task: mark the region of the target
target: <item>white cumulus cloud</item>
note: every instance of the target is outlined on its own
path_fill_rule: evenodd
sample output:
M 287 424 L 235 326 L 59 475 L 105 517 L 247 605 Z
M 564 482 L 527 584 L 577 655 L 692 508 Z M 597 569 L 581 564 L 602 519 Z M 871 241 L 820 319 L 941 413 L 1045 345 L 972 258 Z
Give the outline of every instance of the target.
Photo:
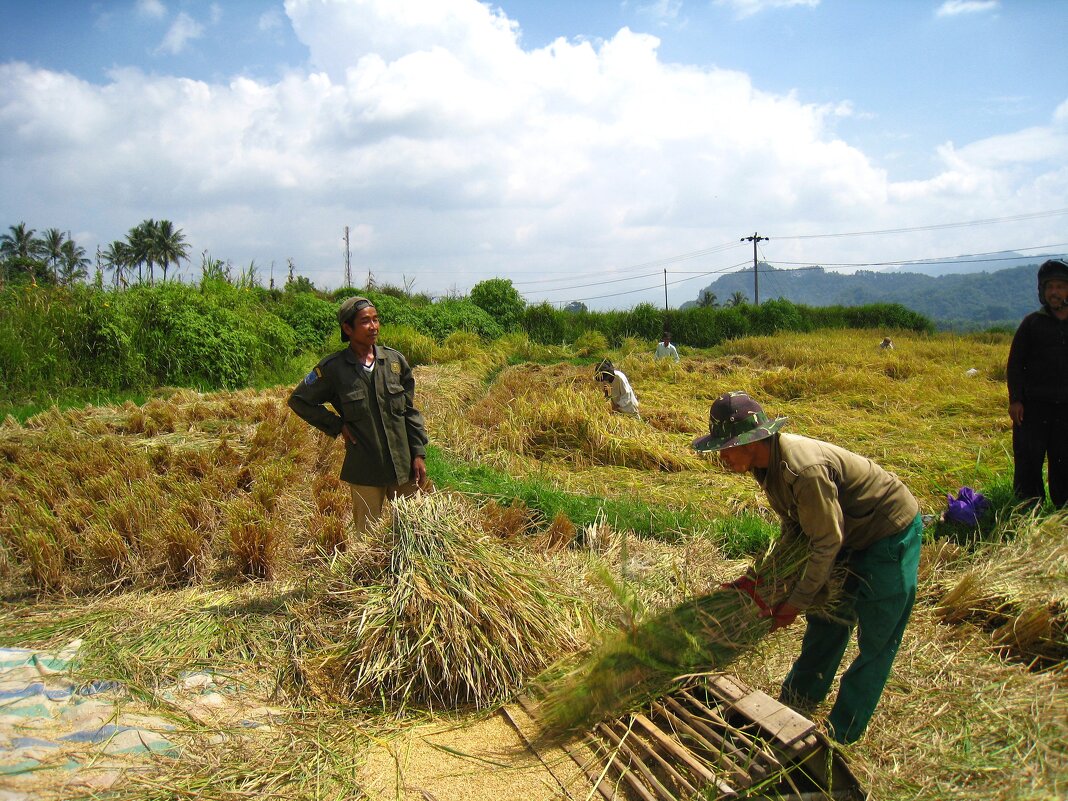
M 822 0 L 715 0 L 715 4 L 729 7 L 734 9 L 736 16 L 743 18 L 771 10 L 796 7 L 800 6 L 813 8 L 818 6 Z
M 354 273 L 373 270 L 376 280 L 397 285 L 414 278 L 417 291 L 442 291 L 498 275 L 510 278 L 532 299 L 569 300 L 576 296 L 542 292 L 545 278 L 572 279 L 734 242 L 757 227 L 776 242 L 776 257 L 835 259 L 787 238 L 789 233 L 873 230 L 1068 207 L 1064 104 L 1050 125 L 980 142 L 943 146 L 935 176 L 902 183 L 834 133 L 838 120 L 856 114 L 847 101 L 817 105 L 758 89 L 743 72 L 662 62 L 657 37 L 624 28 L 602 42 L 558 40 L 534 51 L 521 48 L 517 23 L 475 0 L 287 0 L 286 12 L 311 55 L 311 66 L 273 82 L 246 78 L 208 82 L 119 69 L 100 85 L 19 63 L 0 64 L 0 169 L 4 173 L 3 220 L 92 232 L 105 245 L 147 217 L 170 219 L 183 229 L 193 251 L 282 271 L 288 258 L 319 286 L 338 286 L 344 261 L 343 229 L 349 225 Z M 950 245 L 947 232 L 940 232 L 905 258 L 942 254 Z M 860 242 L 839 240 L 838 261 L 893 255 L 860 251 Z M 744 245 L 738 253 L 682 267 L 697 272 L 748 259 Z M 972 231 L 960 252 L 982 251 L 985 232 Z M 638 296 L 605 301 L 610 305 L 632 305 Z
M 138 14 L 144 17 L 155 19 L 161 19 L 165 17 L 167 12 L 166 6 L 159 0 L 137 0 L 136 7 Z
M 159 51 L 174 54 L 182 52 L 189 41 L 201 37 L 204 32 L 203 26 L 194 19 L 184 12 L 180 12 L 175 18 L 160 44 Z
M 996 11 L 1000 5 L 999 0 L 945 0 L 936 11 L 936 16 L 943 17 Z

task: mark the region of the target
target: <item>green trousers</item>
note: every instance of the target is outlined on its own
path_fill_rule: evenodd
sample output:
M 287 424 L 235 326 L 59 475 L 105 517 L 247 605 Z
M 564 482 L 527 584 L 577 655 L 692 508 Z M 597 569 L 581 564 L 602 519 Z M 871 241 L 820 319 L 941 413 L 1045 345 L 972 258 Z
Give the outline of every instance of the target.
M 783 683 L 781 699 L 800 708 L 813 708 L 827 697 L 848 643 L 852 627 L 856 625 L 859 654 L 842 676 L 837 697 L 828 718 L 830 736 L 838 742 L 851 743 L 860 738 L 870 721 L 888 678 L 916 597 L 918 565 L 923 524 L 918 515 L 909 527 L 854 554 L 849 559 L 851 573 L 840 610 L 845 620 L 852 618 L 854 623 L 809 616 L 800 654 Z

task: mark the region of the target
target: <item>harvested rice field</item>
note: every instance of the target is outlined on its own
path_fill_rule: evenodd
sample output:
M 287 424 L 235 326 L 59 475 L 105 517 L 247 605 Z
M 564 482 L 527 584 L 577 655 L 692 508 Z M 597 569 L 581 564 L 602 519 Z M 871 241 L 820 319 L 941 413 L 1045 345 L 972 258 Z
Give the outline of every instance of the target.
M 350 495 L 338 478 L 342 448 L 289 413 L 289 387 L 208 394 L 162 389 L 148 403 L 49 411 L 0 425 L 0 796 L 7 799 L 556 799 L 598 799 L 596 764 L 583 771 L 520 702 L 564 688 L 585 655 L 635 631 L 663 632 L 686 600 L 717 611 L 716 588 L 764 557 L 777 526 L 754 481 L 728 473 L 688 448 L 707 428 L 708 406 L 722 392 L 744 388 L 796 432 L 831 441 L 871 457 L 906 481 L 927 516 L 918 601 L 886 691 L 865 738 L 840 750 L 860 784 L 876 799 L 1062 799 L 1068 794 L 1068 519 L 1063 512 L 1024 513 L 1012 507 L 1010 436 L 1003 379 L 1009 336 L 893 335 L 895 350 L 876 348 L 885 332 L 849 331 L 744 339 L 710 351 L 683 352 L 680 364 L 653 361 L 651 344 L 591 355 L 517 342 L 447 351 L 415 374 L 432 445 L 428 466 L 437 491 L 395 504 L 374 533 L 357 542 L 348 533 Z M 774 697 L 799 648 L 802 624 L 724 647 L 705 640 L 664 664 L 695 669 L 722 654 L 728 674 Z M 641 420 L 611 414 L 590 366 L 604 354 L 626 373 L 641 403 Z M 950 494 L 965 485 L 985 493 L 993 509 L 975 531 L 938 522 Z M 610 694 L 605 704 L 639 704 L 673 677 L 657 674 Z M 811 714 L 818 727 L 829 709 L 825 704 Z

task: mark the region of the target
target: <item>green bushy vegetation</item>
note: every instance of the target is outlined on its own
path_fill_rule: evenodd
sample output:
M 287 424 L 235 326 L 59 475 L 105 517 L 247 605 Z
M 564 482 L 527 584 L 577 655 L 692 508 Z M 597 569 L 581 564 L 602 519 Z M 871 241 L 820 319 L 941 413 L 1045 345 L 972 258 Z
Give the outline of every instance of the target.
M 338 329 L 336 305 L 309 292 L 285 292 L 276 312 L 277 316 L 294 330 L 297 348 L 302 351 L 318 352 L 338 341 Z
M 316 292 L 309 282 L 290 282 L 284 290 L 268 290 L 256 284 L 253 266 L 235 277 L 231 268 L 207 257 L 200 285 L 139 283 L 123 291 L 73 282 L 68 285 L 7 284 L 0 292 L 0 387 L 12 403 L 101 390 L 114 395 L 161 386 L 183 386 L 208 390 L 291 382 L 294 358 L 304 363 L 342 346 L 337 338 L 336 303 L 354 294 L 367 295 L 375 304 L 385 327 L 382 342 L 403 351 L 415 365 L 462 358 L 480 343 L 524 336 L 535 347 L 574 345 L 581 358 L 613 348 L 629 353 L 659 339 L 666 324 L 678 345 L 704 349 L 746 336 L 852 327 L 931 332 L 931 322 L 900 306 L 884 304 L 857 308 L 808 308 L 777 299 L 760 306 L 703 307 L 665 312 L 648 303 L 629 310 L 600 312 L 558 310 L 546 304 L 525 306 L 509 280 L 495 278 L 475 286 L 470 297 L 437 300 L 390 287 L 366 290 L 349 286 L 329 293 Z M 457 333 L 473 338 L 462 345 Z
M 506 331 L 514 330 L 520 325 L 525 303 L 509 279 L 496 278 L 480 282 L 472 289 L 470 297 L 472 302 L 488 314 Z
M 806 307 L 783 300 L 772 300 L 757 306 L 746 304 L 724 308 L 696 307 L 664 311 L 650 304 L 640 304 L 629 310 L 601 312 L 558 310 L 545 303 L 526 307 L 523 317 L 523 327 L 534 341 L 546 344 L 574 343 L 587 332 L 596 331 L 602 334 L 612 347 L 620 347 L 627 338 L 656 342 L 667 329 L 677 345 L 699 348 L 713 347 L 733 339 L 787 332 L 801 333 L 821 329 L 867 328 L 932 333 L 935 327 L 930 320 L 897 304 L 876 304 L 860 307 Z

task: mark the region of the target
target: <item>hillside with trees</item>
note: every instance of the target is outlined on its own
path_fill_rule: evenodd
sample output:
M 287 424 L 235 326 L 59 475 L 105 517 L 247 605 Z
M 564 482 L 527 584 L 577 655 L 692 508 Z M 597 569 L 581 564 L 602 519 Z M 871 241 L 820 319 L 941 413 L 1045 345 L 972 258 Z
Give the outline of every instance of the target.
M 760 300 L 782 299 L 809 306 L 857 306 L 879 303 L 899 304 L 932 320 L 939 329 L 969 331 L 996 327 L 1014 328 L 1025 314 L 1037 308 L 1036 279 L 1037 263 L 997 271 L 933 276 L 916 273 L 890 273 L 867 271 L 845 274 L 818 267 L 782 270 L 762 262 L 758 266 Z M 751 301 L 754 291 L 752 270 L 746 270 L 722 276 L 699 292 L 698 299 L 682 306 L 737 305 L 739 294 Z

